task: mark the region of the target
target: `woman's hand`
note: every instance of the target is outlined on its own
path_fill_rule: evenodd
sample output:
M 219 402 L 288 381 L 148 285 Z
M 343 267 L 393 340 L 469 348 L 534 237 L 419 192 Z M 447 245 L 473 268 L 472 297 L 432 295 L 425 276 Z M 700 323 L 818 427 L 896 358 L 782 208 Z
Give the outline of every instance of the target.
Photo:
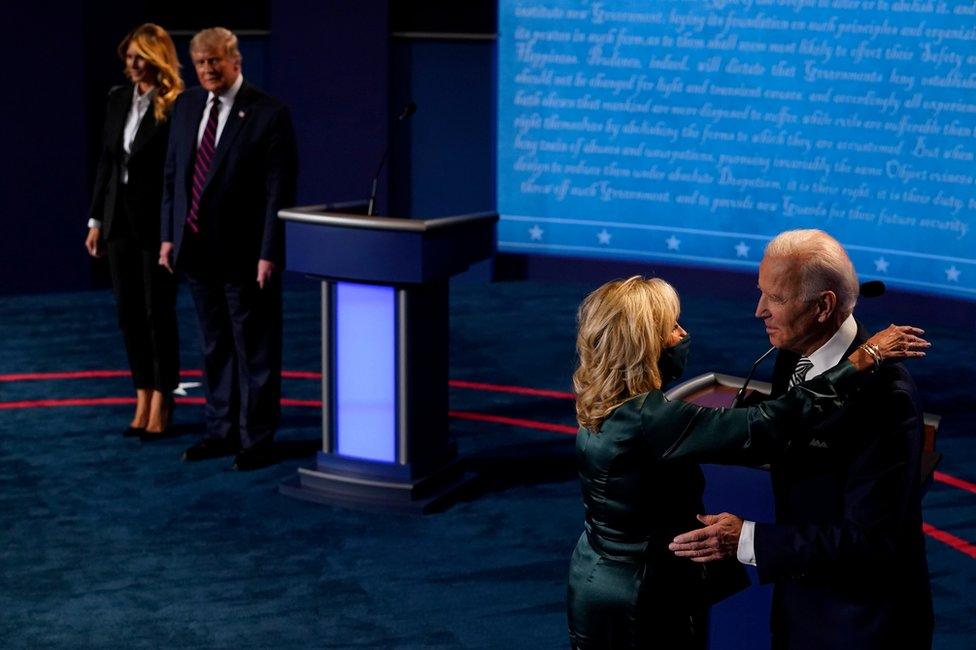
M 100 228 L 93 227 L 89 229 L 85 242 L 85 246 L 90 256 L 96 258 L 101 257 L 104 253 L 103 249 L 100 243 Z
M 171 259 L 173 246 L 172 242 L 162 241 L 160 247 L 158 264 L 164 268 L 170 273 L 173 274 L 172 261 Z
M 925 357 L 925 350 L 932 345 L 920 336 L 925 333 L 922 329 L 910 326 L 890 325 L 889 327 L 876 333 L 864 344 L 858 348 L 849 358 L 853 365 L 859 370 L 865 370 L 888 360 Z

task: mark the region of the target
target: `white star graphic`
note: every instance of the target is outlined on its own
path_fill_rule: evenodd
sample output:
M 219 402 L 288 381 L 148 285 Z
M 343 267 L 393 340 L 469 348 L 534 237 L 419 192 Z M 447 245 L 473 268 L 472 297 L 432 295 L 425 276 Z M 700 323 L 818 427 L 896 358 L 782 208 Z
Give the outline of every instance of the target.
M 540 226 L 536 224 L 528 230 L 531 240 L 537 241 L 541 241 L 544 231 Z
M 678 250 L 682 242 L 673 235 L 671 237 L 665 240 L 666 245 L 668 250 Z
M 609 245 L 611 240 L 612 235 L 604 228 L 601 232 L 597 233 L 598 242 L 602 245 Z
M 750 247 L 741 240 L 735 247 L 737 257 L 748 257 Z
M 873 261 L 875 265 L 877 272 L 884 273 L 888 273 L 889 263 L 883 256 Z
M 172 391 L 175 395 L 186 396 L 187 394 L 187 389 L 190 389 L 200 387 L 202 384 L 199 382 L 180 382 L 177 388 Z
M 947 281 L 958 282 L 961 271 L 957 269 L 953 264 L 951 267 L 945 270 Z

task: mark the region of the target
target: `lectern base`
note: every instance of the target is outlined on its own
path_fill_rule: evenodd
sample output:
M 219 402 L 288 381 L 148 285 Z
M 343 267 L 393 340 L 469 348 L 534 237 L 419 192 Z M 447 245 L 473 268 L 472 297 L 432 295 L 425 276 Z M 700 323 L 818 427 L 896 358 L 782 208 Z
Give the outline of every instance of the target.
M 284 495 L 317 503 L 360 509 L 419 514 L 425 514 L 442 510 L 451 504 L 476 478 L 475 474 L 462 472 L 458 462 L 453 462 L 430 475 L 416 480 L 384 480 L 357 477 L 321 469 L 299 468 L 297 475 L 279 485 L 279 491 Z

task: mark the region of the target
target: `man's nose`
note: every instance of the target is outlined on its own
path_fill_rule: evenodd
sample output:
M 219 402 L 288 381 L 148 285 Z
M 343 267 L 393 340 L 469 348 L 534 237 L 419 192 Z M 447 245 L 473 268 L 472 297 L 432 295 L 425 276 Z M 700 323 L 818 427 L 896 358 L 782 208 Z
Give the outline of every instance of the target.
M 757 303 L 755 313 L 755 317 L 765 319 L 769 314 L 766 303 L 765 297 L 760 297 Z

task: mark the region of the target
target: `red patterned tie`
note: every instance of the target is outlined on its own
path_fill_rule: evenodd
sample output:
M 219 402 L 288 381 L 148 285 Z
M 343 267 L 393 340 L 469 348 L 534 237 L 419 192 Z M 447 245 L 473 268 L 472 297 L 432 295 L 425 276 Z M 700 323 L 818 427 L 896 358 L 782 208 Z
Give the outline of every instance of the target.
M 215 96 L 213 100 L 205 129 L 196 153 L 192 184 L 191 203 L 186 220 L 187 224 L 194 233 L 199 233 L 199 206 L 204 184 L 215 150 L 216 131 L 220 109 L 220 99 Z

